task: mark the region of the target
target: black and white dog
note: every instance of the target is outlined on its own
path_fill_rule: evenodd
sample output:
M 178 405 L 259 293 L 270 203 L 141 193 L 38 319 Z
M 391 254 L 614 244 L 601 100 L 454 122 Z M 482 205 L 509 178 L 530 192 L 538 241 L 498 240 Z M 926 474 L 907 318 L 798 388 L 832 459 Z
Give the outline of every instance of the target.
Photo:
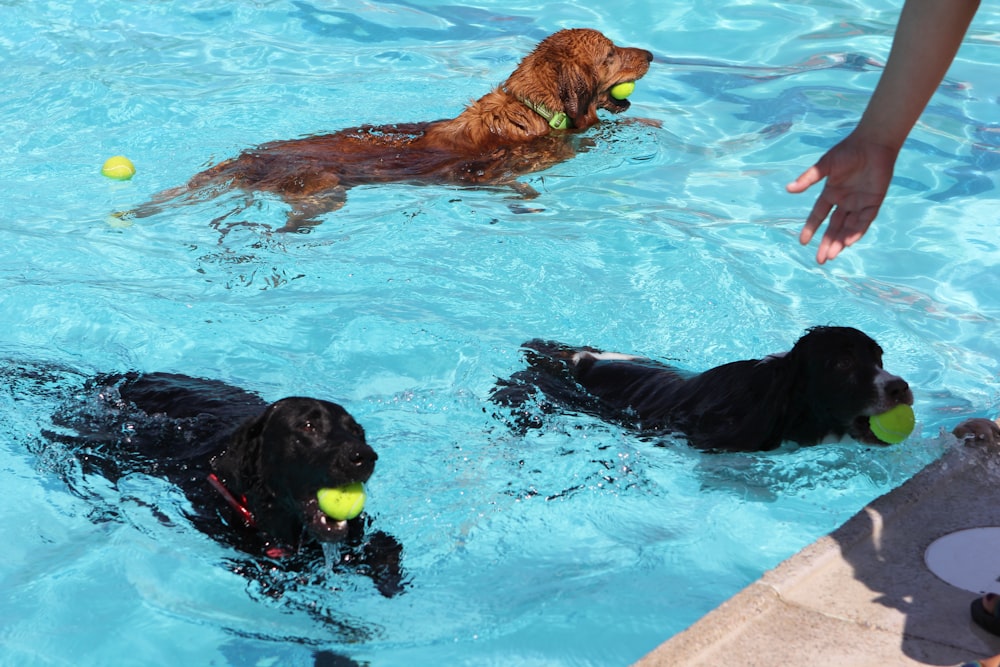
M 900 404 L 913 405 L 913 395 L 906 381 L 882 368 L 882 348 L 867 335 L 853 328 L 824 326 L 809 329 L 788 352 L 757 359 L 736 361 L 697 374 L 686 372 L 651 359 L 532 339 L 523 345 L 529 367 L 500 382 L 492 395 L 493 402 L 513 408 L 523 426 L 536 418 L 525 413 L 525 405 L 540 393 L 543 412 L 558 408 L 582 411 L 649 432 L 681 433 L 695 447 L 712 450 L 743 451 L 772 450 L 787 441 L 809 446 L 847 436 L 863 443 L 884 444 L 871 431 L 867 419 Z

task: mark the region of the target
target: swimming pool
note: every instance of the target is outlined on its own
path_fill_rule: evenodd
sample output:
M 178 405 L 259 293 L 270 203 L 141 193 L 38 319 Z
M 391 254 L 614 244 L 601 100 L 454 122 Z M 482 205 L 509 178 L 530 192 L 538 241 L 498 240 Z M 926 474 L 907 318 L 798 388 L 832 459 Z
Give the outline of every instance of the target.
M 999 299 L 996 268 L 997 79 L 992 73 L 1000 13 L 984 5 L 954 67 L 901 156 L 889 202 L 865 240 L 823 268 L 795 240 L 815 194 L 792 197 L 782 187 L 857 121 L 889 46 L 898 3 L 616 3 L 612 6 L 482 1 L 473 7 L 427 3 L 187 2 L 7 3 L 0 45 L 5 102 L 0 108 L 0 174 L 5 201 L 0 228 L 0 354 L 64 365 L 81 374 L 131 368 L 215 377 L 274 398 L 304 393 L 340 401 L 362 422 L 380 455 L 367 506 L 377 525 L 403 542 L 408 591 L 385 600 L 363 578 L 331 577 L 301 585 L 290 593 L 359 631 L 345 632 L 262 594 L 226 567 L 227 550 L 182 524 L 183 501 L 156 479 L 131 475 L 117 490 L 82 482 L 122 510 L 126 521 L 100 521 L 51 469 L 60 463 L 34 451 L 65 384 L 30 394 L 0 387 L 5 558 L 0 566 L 2 662 L 10 664 L 311 664 L 314 652 L 327 649 L 373 665 L 627 665 L 936 457 L 945 445 L 935 435 L 967 415 L 996 415 Z M 394 185 L 352 190 L 348 204 L 309 234 L 270 235 L 285 215 L 281 203 L 267 199 L 233 219 L 226 235 L 209 225 L 227 202 L 208 202 L 117 227 L 106 216 L 253 144 L 355 125 L 446 117 L 499 82 L 541 37 L 571 25 L 594 27 L 621 44 L 650 48 L 658 60 L 637 87 L 627 116 L 660 121 L 595 131 L 592 151 L 526 180 L 542 194 L 525 213 L 503 192 Z M 886 365 L 913 385 L 923 436 L 880 451 L 849 444 L 749 455 L 706 456 L 682 446 L 660 447 L 583 416 L 561 415 L 525 438 L 514 434 L 485 402 L 494 381 L 520 368 L 519 343 L 535 336 L 671 358 L 693 369 L 787 349 L 807 326 L 830 323 L 861 327 L 886 348 Z M 100 162 L 119 152 L 134 160 L 139 175 L 123 184 L 100 177 Z M 179 524 L 166 528 L 150 507 Z

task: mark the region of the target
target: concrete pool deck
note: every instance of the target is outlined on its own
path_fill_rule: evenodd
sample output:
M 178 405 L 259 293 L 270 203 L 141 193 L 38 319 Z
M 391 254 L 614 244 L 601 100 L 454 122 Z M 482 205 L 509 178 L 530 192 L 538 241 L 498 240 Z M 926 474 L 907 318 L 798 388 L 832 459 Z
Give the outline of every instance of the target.
M 969 606 L 977 594 L 946 583 L 928 568 L 923 557 L 930 543 L 958 530 L 1000 525 L 1000 450 L 988 446 L 958 444 L 900 487 L 874 500 L 839 528 L 800 551 L 637 662 L 635 667 L 759 666 L 876 667 L 921 665 L 950 666 L 1000 653 L 1000 638 L 980 629 L 971 620 Z M 982 559 L 995 559 L 1000 574 L 1000 553 L 982 553 Z

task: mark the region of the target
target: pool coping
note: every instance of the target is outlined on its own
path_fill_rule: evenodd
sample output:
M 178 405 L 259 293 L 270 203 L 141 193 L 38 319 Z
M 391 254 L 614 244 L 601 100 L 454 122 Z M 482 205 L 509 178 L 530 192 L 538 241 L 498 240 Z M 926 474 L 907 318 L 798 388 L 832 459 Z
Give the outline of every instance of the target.
M 1000 450 L 983 444 L 956 443 L 941 456 L 899 487 L 871 502 L 837 529 L 801 550 L 635 663 L 635 667 L 808 665 L 812 667 L 954 665 L 1000 653 L 1000 639 L 972 623 L 968 607 L 977 594 L 952 586 L 936 576 L 924 564 L 924 552 L 933 540 L 960 529 L 1000 525 L 1000 505 L 991 506 L 1000 494 Z

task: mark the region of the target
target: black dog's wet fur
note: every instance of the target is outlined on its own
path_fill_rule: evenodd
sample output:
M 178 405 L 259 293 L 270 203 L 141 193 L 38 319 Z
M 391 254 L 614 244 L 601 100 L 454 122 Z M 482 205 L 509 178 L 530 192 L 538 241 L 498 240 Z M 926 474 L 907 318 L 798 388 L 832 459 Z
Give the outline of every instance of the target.
M 377 457 L 365 442 L 363 431 L 340 405 L 314 399 L 290 398 L 269 405 L 258 396 L 222 382 L 179 375 L 133 374 L 104 375 L 88 380 L 78 398 L 52 417 L 57 428 L 42 435 L 67 447 L 86 473 L 98 473 L 112 482 L 134 471 L 162 477 L 179 486 L 191 503 L 190 520 L 199 530 L 249 555 L 268 558 L 268 568 L 238 565 L 234 568 L 251 577 L 274 566 L 288 570 L 299 570 L 324 559 L 323 551 L 299 510 L 303 499 L 313 497 L 318 488 L 368 480 Z M 364 514 L 348 522 L 344 532 L 326 537 L 341 544 L 341 560 L 372 579 L 381 593 L 389 597 L 402 591 L 401 545 L 387 533 L 366 530 L 369 521 Z M 213 471 L 234 495 L 245 499 L 256 523 L 252 525 L 207 481 Z
M 912 395 L 906 382 L 887 373 L 881 398 L 875 377 L 882 371 L 882 350 L 874 340 L 856 329 L 844 327 L 812 327 L 788 352 L 762 359 L 736 361 L 699 373 L 687 372 L 648 358 L 596 359 L 588 353 L 601 354 L 599 350 L 534 339 L 523 344 L 528 367 L 497 383 L 491 400 L 512 410 L 516 428 L 539 428 L 542 414 L 559 410 L 578 411 L 651 434 L 680 434 L 692 445 L 705 450 L 762 451 L 778 448 L 784 441 L 808 445 L 846 436 L 871 444 L 882 444 L 867 427 L 867 416 L 900 403 L 912 404 Z

